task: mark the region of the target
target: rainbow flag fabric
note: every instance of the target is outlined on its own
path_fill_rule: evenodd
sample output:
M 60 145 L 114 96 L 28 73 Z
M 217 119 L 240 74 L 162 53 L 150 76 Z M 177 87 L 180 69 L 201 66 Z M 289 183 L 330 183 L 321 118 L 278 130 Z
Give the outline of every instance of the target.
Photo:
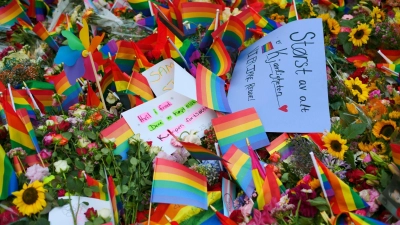
M 22 26 L 25 31 L 32 30 L 33 28 L 31 24 L 29 24 L 20 18 L 17 18 L 18 23 Z
M 183 30 L 182 17 L 182 15 L 180 11 L 176 5 L 176 4 L 171 1 L 167 1 L 171 19 L 174 25 L 178 27 L 181 30 Z
M 264 181 L 266 177 L 265 170 L 261 165 L 256 154 L 253 149 L 249 146 L 249 147 L 248 151 L 250 156 L 252 169 L 251 171 L 255 188 L 258 194 L 257 200 L 256 201 L 258 209 L 261 210 L 263 209 L 265 204 L 269 204 L 270 200 L 270 196 L 268 192 L 266 191 L 270 191 L 268 189 L 264 189 Z
M 218 218 L 215 212 L 210 208 L 207 210 L 205 210 L 195 215 L 184 221 L 179 223 L 179 225 L 191 225 L 195 224 L 202 225 L 218 225 L 223 224 Z M 223 207 L 222 198 L 217 199 L 212 205 L 218 212 L 223 213 Z M 173 225 L 173 223 L 170 224 Z
M 11 26 L 15 24 L 15 23 L 19 21 L 16 19 L 20 18 L 23 20 L 28 24 L 32 24 L 31 20 L 29 18 L 25 12 L 23 10 L 19 4 L 19 0 L 11 0 L 9 4 L 5 6 L 0 8 L 0 25 L 7 26 Z
M 33 103 L 31 99 L 25 90 L 11 90 L 12 96 L 10 96 L 9 90 L 8 89 L 4 95 L 5 97 L 6 95 L 7 102 L 12 105 L 11 98 L 12 97 L 14 101 L 15 110 L 16 109 L 23 109 L 23 108 L 27 110 L 30 118 L 34 120 L 36 120 L 36 114 L 33 108 Z
M 217 37 L 214 41 L 206 55 L 207 56 L 209 57 L 210 67 L 211 65 L 211 71 L 215 74 L 219 76 L 224 75 L 230 71 L 231 65 L 232 64 L 230 55 L 226 49 L 224 44 L 221 39 Z
M 190 169 L 185 166 L 175 162 L 160 158 L 157 158 L 155 164 L 151 200 L 151 202 L 189 205 L 204 209 L 208 209 L 207 196 L 207 178 L 204 176 Z
M 336 216 L 335 220 L 333 221 L 333 225 L 352 225 L 350 224 L 359 225 L 386 225 L 386 223 L 367 217 L 350 212 L 345 212 Z
M 321 176 L 320 181 L 324 188 L 334 214 L 338 214 L 342 212 L 347 212 L 365 208 L 370 206 L 350 187 L 340 179 L 323 164 L 319 159 L 311 156 L 315 158 L 317 165 L 315 165 L 316 169 L 318 166 L 318 170 Z
M 44 21 L 46 18 L 46 17 L 50 10 L 49 6 L 42 0 L 35 0 L 35 4 L 36 20 L 42 22 L 40 21 Z
M 28 155 L 36 153 L 36 149 L 34 144 L 32 141 L 24 123 L 21 120 L 17 114 L 13 109 L 9 103 L 5 102 L 4 101 L 4 105 L 3 105 L 7 120 L 8 124 L 8 129 L 10 137 L 11 147 L 13 148 L 20 147 L 24 149 L 26 151 Z
M 138 95 L 145 102 L 154 99 L 154 96 L 146 77 L 145 77 L 141 74 L 137 72 L 133 72 L 129 81 L 127 91 L 128 92 L 134 95 Z
M 99 51 L 102 53 L 103 59 L 107 59 L 109 56 L 109 52 L 112 57 L 115 56 L 118 51 L 118 47 L 115 40 L 110 40 L 108 43 L 101 47 L 101 49 Z
M 117 199 L 118 191 L 116 187 L 113 179 L 112 176 L 109 176 L 108 179 L 108 190 L 110 194 L 110 197 L 112 205 L 113 212 L 114 218 L 114 222 L 115 224 L 119 224 L 119 213 L 117 203 Z
M 236 197 L 236 184 L 233 182 L 223 177 L 222 178 L 222 186 L 221 190 L 223 198 L 223 213 L 225 216 L 229 216 L 234 209 L 234 201 Z
M 293 2 L 290 7 L 288 17 L 288 22 L 296 21 L 297 20 L 296 15 L 295 2 Z
M 271 155 L 276 152 L 280 154 L 281 158 L 281 160 L 284 160 L 289 157 L 293 153 L 294 149 L 290 144 L 289 136 L 287 133 L 283 133 L 277 138 L 272 141 L 270 145 L 266 147 L 266 148 L 270 155 Z
M 86 179 L 88 187 L 92 187 L 93 186 L 98 187 L 99 191 L 98 192 L 94 192 L 94 190 L 91 198 L 94 198 L 102 200 L 109 201 L 109 198 L 108 193 L 104 192 L 103 189 L 103 184 L 101 183 L 97 180 L 86 174 Z
M 132 93 L 120 93 L 122 92 L 118 93 L 117 94 L 120 99 L 120 101 L 125 109 L 130 109 L 141 104 L 143 104 L 143 102 L 140 97 L 141 96 L 135 95 L 130 94 Z
M 395 143 L 390 143 L 390 145 L 392 153 L 392 157 L 393 161 L 396 165 L 400 166 L 400 145 Z
M 59 47 L 55 41 L 52 38 L 46 29 L 41 22 L 38 22 L 33 28 L 33 32 L 35 32 L 40 38 L 42 40 L 48 44 L 53 50 L 57 52 L 59 48 Z
M 191 155 L 193 157 L 200 160 L 221 160 L 221 158 L 213 152 L 200 146 L 193 143 L 181 141 L 169 130 L 168 129 L 169 134 L 179 142 Z
M 42 112 L 51 113 L 53 112 L 53 97 L 52 97 L 54 93 L 52 90 L 30 90 L 35 100 L 39 107 Z
M 115 143 L 116 147 L 113 151 L 114 155 L 119 155 L 123 158 L 121 159 L 126 159 L 127 157 L 127 152 L 129 149 L 128 139 L 134 135 L 134 133 L 129 126 L 124 118 L 121 118 L 108 127 L 102 131 L 101 130 L 100 135 L 101 139 L 106 138 L 110 140 L 111 139 L 115 139 Z
M 9 197 L 12 193 L 13 192 L 18 190 L 18 182 L 16 174 L 13 167 L 2 146 L 0 144 L 0 180 L 3 182 L 0 182 L 0 200 L 3 200 Z
M 149 0 L 128 0 L 128 2 L 134 11 L 138 13 L 142 13 L 143 15 L 147 17 L 147 16 L 151 16 L 151 13 L 150 4 Z
M 202 51 L 206 51 L 211 45 L 213 43 L 213 39 L 212 34 L 214 32 L 215 28 L 215 20 L 213 20 L 213 21 L 209 27 L 208 28 L 201 41 L 199 45 L 199 49 Z
M 102 88 L 104 98 L 106 98 L 109 92 L 109 91 L 116 92 L 116 88 L 115 86 L 113 74 L 110 72 L 108 73 L 107 73 L 103 76 L 101 82 L 100 81 L 101 90 Z
M 252 12 L 253 17 L 256 27 L 257 27 L 261 28 L 263 32 L 268 33 L 269 33 L 274 30 L 280 26 L 281 25 L 275 22 L 275 21 L 268 18 L 265 18 L 258 14 L 255 10 L 250 8 Z
M 117 92 L 125 92 L 127 89 L 129 82 L 130 78 L 126 73 L 122 73 L 120 69 L 116 66 L 114 62 L 110 62 L 111 71 Z
M 128 41 L 122 40 L 119 45 L 118 51 L 116 54 L 115 63 L 119 66 L 120 70 L 128 74 L 131 74 L 132 72 L 133 67 L 135 63 L 135 52 L 133 48 L 132 49 L 132 45 L 131 41 Z
M 234 49 L 239 49 L 242 45 L 244 41 L 246 34 L 246 28 L 243 22 L 238 18 L 234 16 L 231 16 L 227 22 L 222 25 L 215 31 L 212 34 L 215 40 L 216 37 L 221 37 L 221 39 L 225 45 L 230 47 Z
M 39 81 L 35 80 L 29 80 L 24 82 L 26 83 L 26 84 L 30 90 L 30 91 L 37 90 L 50 90 L 55 91 L 55 86 L 53 84 L 46 82 Z
M 89 84 L 88 87 L 88 91 L 86 101 L 86 105 L 91 107 L 94 108 L 99 108 L 103 107 L 103 105 L 101 101 L 100 101 L 98 96 L 97 96 L 95 92 Z
M 37 153 L 38 153 L 41 151 L 36 135 L 29 117 L 28 113 L 26 109 L 20 109 L 16 110 L 16 113 L 24 125 L 29 136 Z
M 227 162 L 222 161 L 227 169 L 231 175 L 237 182 L 247 196 L 251 197 L 255 188 L 255 187 L 252 175 L 252 165 L 250 157 L 234 145 L 231 145 L 227 152 L 223 155 L 223 159 Z
M 246 28 L 246 32 L 245 39 L 246 40 L 252 37 L 253 35 L 253 33 L 248 29 L 255 29 L 256 27 L 253 16 L 253 12 L 252 12 L 251 8 L 248 8 L 244 10 L 235 17 L 239 18 L 242 21 Z
M 397 62 L 396 62 L 399 58 L 400 60 L 400 50 L 381 50 L 383 49 L 379 50 L 388 58 L 395 63 L 399 63 Z
M 222 6 L 218 4 L 209 3 L 205 2 L 186 2 L 181 4 L 182 10 L 182 19 L 185 24 L 186 21 L 192 24 L 189 30 L 185 27 L 184 26 L 184 31 L 185 35 L 189 35 L 194 33 L 196 30 L 197 25 L 202 25 L 203 27 L 207 27 L 213 22 L 216 17 L 216 11 L 218 8 L 221 14 L 222 12 Z
M 197 66 L 196 77 L 196 91 L 197 99 L 198 103 L 207 107 L 214 110 L 225 112 L 231 112 L 227 98 L 225 92 L 225 81 L 210 71 L 205 67 L 199 63 Z
M 266 43 L 266 44 L 261 46 L 262 53 L 265 53 L 273 49 L 273 46 L 271 42 L 270 42 Z
M 0 117 L 2 125 L 7 125 L 7 121 L 6 116 L 2 103 L 0 103 Z
M 257 111 L 253 108 L 250 108 L 243 110 L 227 115 L 213 119 L 212 123 L 214 127 L 218 141 L 222 154 L 225 154 L 228 150 L 233 144 L 242 150 L 243 152 L 248 153 L 248 148 L 246 142 L 246 138 L 248 138 L 253 149 L 257 149 L 269 145 L 269 141 L 261 121 L 258 116 Z
M 149 17 L 148 17 L 138 20 L 137 23 L 138 24 L 142 26 L 148 27 L 154 29 L 157 25 L 156 21 L 155 16 L 151 16 Z

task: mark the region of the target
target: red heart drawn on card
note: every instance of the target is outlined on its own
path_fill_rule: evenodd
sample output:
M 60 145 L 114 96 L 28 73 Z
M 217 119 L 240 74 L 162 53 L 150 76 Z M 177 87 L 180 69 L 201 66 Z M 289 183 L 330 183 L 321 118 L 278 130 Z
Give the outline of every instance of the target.
M 284 112 L 288 112 L 288 106 L 286 105 L 284 105 L 280 107 L 279 110 L 283 111 Z

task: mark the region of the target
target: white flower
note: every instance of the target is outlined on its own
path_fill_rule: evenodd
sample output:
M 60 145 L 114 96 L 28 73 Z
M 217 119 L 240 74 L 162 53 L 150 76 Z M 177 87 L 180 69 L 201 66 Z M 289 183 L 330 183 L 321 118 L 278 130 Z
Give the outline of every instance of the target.
M 106 100 L 109 104 L 114 104 L 117 100 L 117 98 L 113 95 L 115 94 L 109 93 L 108 94 Z
M 53 126 L 54 125 L 54 121 L 52 120 L 46 120 L 45 124 L 46 122 L 46 126 Z
M 111 210 L 110 210 L 106 208 L 102 208 L 102 209 L 98 211 L 98 215 L 105 220 L 111 217 Z
M 161 150 L 161 148 L 157 146 L 153 146 L 149 148 L 149 152 L 152 154 L 156 154 L 155 155 L 159 153 Z
M 115 143 L 116 139 L 115 138 L 111 138 L 109 139 L 105 137 L 102 138 L 103 143 L 107 144 L 111 143 Z
M 186 135 L 183 139 L 184 142 L 195 143 L 193 144 L 201 145 L 201 141 L 199 137 L 197 136 L 197 132 L 193 131 L 191 131 L 190 134 Z
M 129 143 L 130 144 L 135 144 L 137 142 L 141 141 L 140 136 L 140 134 L 138 133 L 134 134 L 131 138 L 130 137 L 128 141 Z
M 80 138 L 78 141 L 78 146 L 82 148 L 84 148 L 89 144 L 91 143 L 87 138 L 83 137 L 84 138 Z
M 41 125 L 36 129 L 43 131 L 45 131 L 47 129 L 46 126 Z
M 301 192 L 306 193 L 312 193 L 312 189 L 301 189 Z
M 184 21 L 183 24 L 184 25 L 186 29 L 190 29 L 190 25 L 189 21 Z
M 66 160 L 59 160 L 53 164 L 55 168 L 55 171 L 58 173 L 64 172 L 68 171 L 70 167 L 67 162 Z
M 72 113 L 74 117 L 76 117 L 81 118 L 84 113 L 86 113 L 86 110 L 82 109 L 78 109 L 76 110 Z
M 241 13 L 241 12 L 238 8 L 234 8 L 233 12 L 232 10 L 232 15 L 235 16 Z
M 331 123 L 336 123 L 334 122 L 340 121 L 340 117 L 331 117 Z
M 225 22 L 227 21 L 232 14 L 231 15 L 230 9 L 229 7 L 225 7 L 224 11 L 222 13 L 222 21 Z

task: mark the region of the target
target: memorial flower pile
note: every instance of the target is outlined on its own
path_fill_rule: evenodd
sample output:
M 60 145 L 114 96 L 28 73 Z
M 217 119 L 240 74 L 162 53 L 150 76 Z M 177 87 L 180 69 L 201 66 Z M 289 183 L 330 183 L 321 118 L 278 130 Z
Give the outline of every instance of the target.
M 257 225 L 272 224 L 400 224 L 400 79 L 400 2 L 392 0 L 351 1 L 339 0 L 251 0 L 246 1 L 196 0 L 135 0 L 35 1 L 5 0 L 0 3 L 0 224 L 70 224 L 79 225 L 122 224 L 241 224 Z

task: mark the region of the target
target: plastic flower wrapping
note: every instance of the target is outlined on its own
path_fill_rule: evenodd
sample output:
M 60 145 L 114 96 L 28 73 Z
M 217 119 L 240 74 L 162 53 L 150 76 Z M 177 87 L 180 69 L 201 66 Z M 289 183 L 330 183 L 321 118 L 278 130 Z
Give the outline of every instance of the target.
M 198 0 L 57 0 L 0 0 L 0 224 L 74 225 L 129 224 L 233 225 L 322 224 L 331 225 L 400 224 L 400 2 L 395 0 L 250 0 L 246 1 Z

